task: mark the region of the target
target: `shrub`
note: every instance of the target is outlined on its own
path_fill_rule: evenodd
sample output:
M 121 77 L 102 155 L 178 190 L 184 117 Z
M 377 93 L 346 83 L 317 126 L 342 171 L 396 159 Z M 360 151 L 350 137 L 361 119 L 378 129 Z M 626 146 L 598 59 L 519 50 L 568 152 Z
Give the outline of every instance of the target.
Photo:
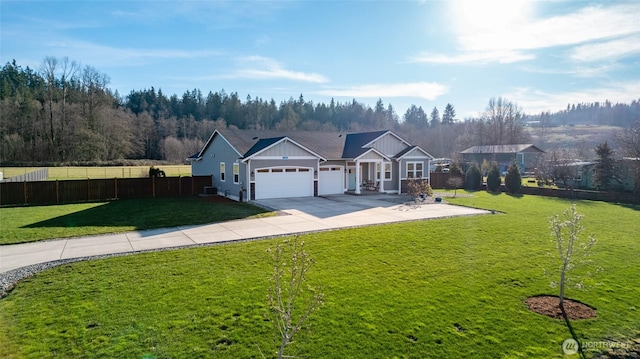
M 412 178 L 408 180 L 407 187 L 407 193 L 415 199 L 418 199 L 421 195 L 428 196 L 433 196 L 433 191 L 431 187 L 426 179 L 416 179 Z
M 498 192 L 500 188 L 501 183 L 501 179 L 500 172 L 498 165 L 496 162 L 492 162 L 491 165 L 489 172 L 487 176 L 487 190 L 490 192 Z
M 480 169 L 474 162 L 467 170 L 465 176 L 465 189 L 474 191 L 480 189 L 482 185 L 482 175 Z
M 505 185 L 507 192 L 513 194 L 520 193 L 522 185 L 522 180 L 519 169 L 515 162 L 511 162 L 506 174 L 505 179 Z

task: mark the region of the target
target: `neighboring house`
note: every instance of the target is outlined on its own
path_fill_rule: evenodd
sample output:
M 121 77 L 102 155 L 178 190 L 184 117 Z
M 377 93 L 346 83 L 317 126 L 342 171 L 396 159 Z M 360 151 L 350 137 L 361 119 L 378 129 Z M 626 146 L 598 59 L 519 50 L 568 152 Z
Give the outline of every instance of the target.
M 316 196 L 350 192 L 360 195 L 364 190 L 390 193 L 403 193 L 408 178 L 420 178 L 429 179 L 431 155 L 419 147 L 412 145 L 391 131 L 380 131 L 348 134 L 317 132 L 289 132 L 260 130 L 216 129 L 199 152 L 190 157 L 193 175 L 212 175 L 214 185 L 219 193 L 240 201 L 273 198 Z
M 486 160 L 487 162 L 496 161 L 500 168 L 501 172 L 506 171 L 511 162 L 515 162 L 523 172 L 533 171 L 540 156 L 545 152 L 533 144 L 516 144 L 514 145 L 497 145 L 475 146 L 467 149 L 461 152 L 465 163 L 476 163 L 480 166 Z
M 639 185 L 635 183 L 636 179 L 636 173 L 635 173 L 640 165 L 640 159 L 626 157 L 615 162 L 618 169 L 616 177 L 611 180 L 610 184 L 613 191 L 621 191 L 632 192 Z M 595 167 L 598 162 L 575 162 L 568 165 L 575 169 L 575 178 L 568 183 L 577 189 L 596 190 L 597 186 L 594 179 Z

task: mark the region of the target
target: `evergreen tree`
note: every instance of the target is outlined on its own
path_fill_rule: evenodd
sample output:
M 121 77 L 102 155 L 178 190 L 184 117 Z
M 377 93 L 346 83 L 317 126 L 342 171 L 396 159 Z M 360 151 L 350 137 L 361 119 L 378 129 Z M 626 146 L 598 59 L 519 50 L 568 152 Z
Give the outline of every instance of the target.
M 501 182 L 501 177 L 499 168 L 498 164 L 494 161 L 491 165 L 489 172 L 487 176 L 487 190 L 490 192 L 498 192 L 500 188 Z
M 522 179 L 520 174 L 520 170 L 515 162 L 511 162 L 506 174 L 505 179 L 505 185 L 507 192 L 513 194 L 520 193 L 522 185 Z
M 480 189 L 482 185 L 482 174 L 477 164 L 473 163 L 467 170 L 465 176 L 465 189 L 475 191 Z
M 427 115 L 421 107 L 416 107 L 415 105 L 411 105 L 411 106 L 406 112 L 404 116 L 404 121 L 405 123 L 414 125 L 416 128 L 420 128 L 427 127 L 428 123 Z
M 454 107 L 449 103 L 448 103 L 443 113 L 442 118 L 442 124 L 445 125 L 452 125 L 455 121 L 455 115 L 456 115 Z
M 430 125 L 433 129 L 434 128 L 440 125 L 441 120 L 440 119 L 439 112 L 437 108 L 438 107 L 434 107 L 430 115 Z
M 595 149 L 596 154 L 598 157 L 598 161 L 594 168 L 594 181 L 598 190 L 608 191 L 611 187 L 611 182 L 616 179 L 617 171 L 614 158 L 614 150 L 610 148 L 607 141 L 598 145 Z

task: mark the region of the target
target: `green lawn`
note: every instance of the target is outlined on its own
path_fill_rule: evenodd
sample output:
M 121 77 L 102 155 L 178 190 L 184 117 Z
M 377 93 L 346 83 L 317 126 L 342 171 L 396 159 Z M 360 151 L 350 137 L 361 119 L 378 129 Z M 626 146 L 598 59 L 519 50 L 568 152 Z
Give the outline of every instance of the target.
M 243 218 L 258 215 L 267 215 L 264 210 L 248 204 L 235 202 L 223 203 L 210 202 L 198 197 L 182 197 L 180 198 L 154 198 L 121 200 L 106 202 L 59 205 L 0 208 L 0 244 L 9 244 L 31 242 L 45 239 L 70 237 L 170 227 L 185 225 L 194 225 Z
M 474 196 L 447 200 L 471 206 L 497 210 L 500 214 L 413 222 L 319 233 L 303 236 L 308 252 L 317 260 L 308 280 L 323 287 L 325 305 L 309 319 L 311 327 L 298 338 L 298 357 L 313 358 L 562 358 L 561 342 L 571 336 L 564 322 L 529 312 L 523 302 L 527 296 L 556 293 L 548 284 L 552 278 L 542 275 L 554 249 L 546 218 L 571 206 L 569 201 L 533 196 L 516 197 L 478 192 Z M 266 250 L 281 240 L 270 240 L 143 254 L 70 264 L 42 272 L 18 285 L 10 295 L 0 302 L 0 358 L 261 358 L 258 346 L 265 352 L 271 343 L 271 327 L 265 316 L 267 291 L 271 268 Z M 615 340 L 640 336 L 638 233 L 639 207 L 593 202 L 579 202 L 576 209 L 584 215 L 583 225 L 599 239 L 591 260 L 604 269 L 585 290 L 568 289 L 567 296 L 594 306 L 598 311 L 597 318 L 573 323 L 581 341 Z
M 66 167 L 0 167 L 0 172 L 3 172 L 3 177 L 8 178 L 21 175 L 45 168 L 48 168 L 49 180 L 81 179 L 126 178 L 131 178 L 148 177 L 150 166 L 64 166 Z M 164 171 L 167 176 L 175 177 L 180 176 L 191 176 L 191 165 L 156 165 L 154 166 Z

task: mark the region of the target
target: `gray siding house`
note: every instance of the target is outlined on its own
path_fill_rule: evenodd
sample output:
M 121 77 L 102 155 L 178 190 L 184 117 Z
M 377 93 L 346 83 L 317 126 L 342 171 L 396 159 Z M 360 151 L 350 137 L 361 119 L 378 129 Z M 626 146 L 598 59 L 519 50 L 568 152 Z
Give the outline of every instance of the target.
M 351 192 L 358 195 L 367 192 L 402 193 L 408 178 L 419 178 L 429 180 L 431 155 L 419 147 L 412 145 L 391 131 L 379 131 L 347 134 L 319 132 L 216 129 L 199 152 L 190 157 L 193 175 L 211 175 L 219 194 L 241 201 L 271 198 L 318 196 Z

